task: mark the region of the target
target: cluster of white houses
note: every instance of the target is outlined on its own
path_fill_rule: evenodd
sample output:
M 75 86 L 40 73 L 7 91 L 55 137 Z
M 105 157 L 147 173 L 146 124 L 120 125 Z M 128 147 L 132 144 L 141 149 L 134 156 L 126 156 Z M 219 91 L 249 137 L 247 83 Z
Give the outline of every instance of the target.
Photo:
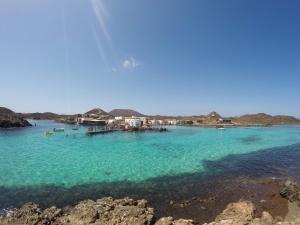
M 156 119 L 152 117 L 140 116 L 127 116 L 129 117 L 121 116 L 117 116 L 115 117 L 108 114 L 102 114 L 96 113 L 98 114 L 88 113 L 81 115 L 77 117 L 77 121 L 79 124 L 94 125 L 120 126 L 125 127 L 136 127 L 134 128 L 143 127 L 155 126 L 168 125 L 194 125 L 217 124 L 230 124 L 232 120 L 224 119 L 216 113 L 214 112 L 205 116 L 192 118 L 168 119 Z
M 93 114 L 85 114 L 77 118 L 77 122 L 80 124 L 93 125 L 121 125 L 133 127 L 140 127 L 146 124 L 147 122 L 147 118 L 145 117 L 121 117 L 123 116 L 114 117 L 110 115 L 104 114 L 105 115 Z
M 156 126 L 161 125 L 175 125 L 179 124 L 179 121 L 174 119 L 168 120 L 159 120 L 153 119 L 146 117 L 141 117 L 133 116 L 127 117 L 121 116 L 113 117 L 109 115 L 89 114 L 85 114 L 81 116 L 78 116 L 77 121 L 79 124 L 94 125 L 120 125 L 132 127 Z

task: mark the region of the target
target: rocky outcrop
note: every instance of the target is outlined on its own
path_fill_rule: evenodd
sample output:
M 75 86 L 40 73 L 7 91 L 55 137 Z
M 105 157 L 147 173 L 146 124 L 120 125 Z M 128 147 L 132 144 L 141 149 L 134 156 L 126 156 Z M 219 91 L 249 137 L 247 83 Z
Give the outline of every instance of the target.
M 245 201 L 244 202 L 234 203 L 229 204 L 225 210 L 219 215 L 216 217 L 215 222 L 211 223 L 211 225 L 215 225 L 222 224 L 226 222 L 228 224 L 247 224 L 253 219 L 254 215 L 255 208 L 253 204 L 251 202 Z
M 128 198 L 118 200 L 114 200 L 111 198 L 104 198 L 96 201 L 89 200 L 83 201 L 71 209 L 64 209 L 64 210 L 53 207 L 43 210 L 38 205 L 31 203 L 25 205 L 8 216 L 0 218 L 0 224 L 3 225 L 66 225 L 83 225 L 87 224 L 108 225 L 125 225 L 129 224 L 142 225 L 149 225 L 154 223 L 153 209 L 148 207 L 146 200 L 140 200 L 136 201 Z
M 293 220 L 287 220 L 280 218 L 273 218 L 269 213 L 264 211 L 261 216 L 262 217 L 255 218 L 255 207 L 251 202 L 245 201 L 240 201 L 242 202 L 233 203 L 229 204 L 225 210 L 218 216 L 217 217 L 214 222 L 208 223 L 203 224 L 206 225 L 296 225 L 300 224 L 300 215 L 297 217 L 293 218 Z
M 287 199 L 291 202 L 294 202 L 300 206 L 300 188 L 297 183 L 289 180 L 285 182 L 281 189 L 280 194 L 283 197 Z
M 21 117 L 11 110 L 3 107 L 0 107 L 0 128 L 5 128 L 20 127 L 24 127 L 31 126 L 31 124 L 26 120 Z
M 155 222 L 154 214 L 152 208 L 147 207 L 147 200 L 137 200 L 137 201 L 127 198 L 116 200 L 111 199 L 113 198 L 103 198 L 96 201 L 88 200 L 83 201 L 71 209 L 64 209 L 64 210 L 53 207 L 43 210 L 38 205 L 31 203 L 26 204 L 21 208 L 17 210 L 10 215 L 0 218 L 0 225 L 84 225 L 88 224 L 103 225 L 176 225 L 193 225 L 192 220 L 185 220 L 183 219 L 175 220 L 171 217 L 162 218 Z

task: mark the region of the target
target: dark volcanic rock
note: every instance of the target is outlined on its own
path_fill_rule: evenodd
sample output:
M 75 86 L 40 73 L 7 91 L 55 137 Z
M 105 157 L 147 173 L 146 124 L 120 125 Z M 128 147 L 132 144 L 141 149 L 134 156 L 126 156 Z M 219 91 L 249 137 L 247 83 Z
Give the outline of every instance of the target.
M 24 127 L 31 126 L 31 124 L 26 120 L 25 120 L 21 117 L 11 110 L 3 107 L 0 107 L 0 128 L 5 128 L 20 127 Z

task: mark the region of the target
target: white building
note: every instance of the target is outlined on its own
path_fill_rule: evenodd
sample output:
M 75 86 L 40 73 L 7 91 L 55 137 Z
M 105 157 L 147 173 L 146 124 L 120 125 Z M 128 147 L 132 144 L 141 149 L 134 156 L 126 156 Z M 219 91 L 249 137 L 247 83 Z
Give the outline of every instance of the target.
M 111 124 L 115 123 L 116 120 L 114 119 L 109 119 L 107 122 L 107 124 Z
M 178 125 L 178 121 L 176 120 L 169 120 L 167 121 L 169 125 Z
M 143 126 L 144 125 L 148 123 L 148 119 L 145 117 L 137 117 L 143 122 Z
M 125 124 L 126 124 L 132 127 L 140 127 L 145 125 L 148 124 L 148 119 L 145 117 L 137 117 L 133 116 L 131 117 L 126 117 L 124 118 L 125 122 Z
M 149 123 L 154 126 L 158 125 L 158 124 L 157 120 L 153 119 L 148 121 L 150 122 Z
M 157 121 L 159 125 L 165 125 L 165 121 L 163 120 L 159 120 Z
M 120 121 L 120 120 L 124 120 L 124 117 L 122 116 L 119 116 L 115 117 L 115 120 Z
M 142 125 L 142 120 L 139 118 L 126 118 L 125 121 L 125 123 L 129 125 L 131 127 L 141 127 Z

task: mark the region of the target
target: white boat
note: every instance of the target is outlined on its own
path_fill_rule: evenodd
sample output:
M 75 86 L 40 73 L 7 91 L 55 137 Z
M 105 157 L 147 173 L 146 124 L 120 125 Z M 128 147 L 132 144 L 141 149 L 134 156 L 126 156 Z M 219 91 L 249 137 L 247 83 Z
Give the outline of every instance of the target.
M 215 127 L 219 130 L 225 130 L 225 127 L 222 125 L 218 125 Z

